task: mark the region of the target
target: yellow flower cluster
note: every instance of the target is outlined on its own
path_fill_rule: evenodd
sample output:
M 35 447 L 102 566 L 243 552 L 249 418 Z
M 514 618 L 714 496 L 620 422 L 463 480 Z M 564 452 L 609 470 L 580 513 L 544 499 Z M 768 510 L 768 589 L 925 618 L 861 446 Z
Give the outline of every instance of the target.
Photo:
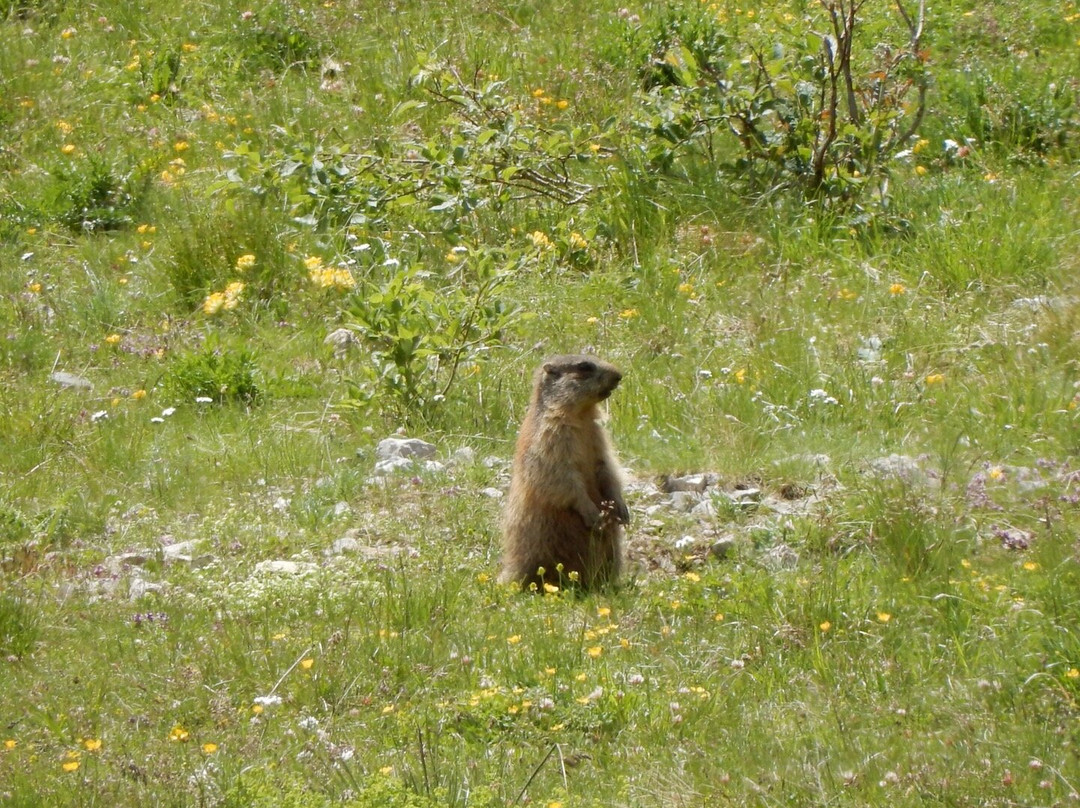
M 324 265 L 320 256 L 310 256 L 304 260 L 305 267 L 308 269 L 310 281 L 321 288 L 333 288 L 339 290 L 348 290 L 356 287 L 356 281 L 350 270 L 346 268 L 328 267 Z
M 232 310 L 236 308 L 241 300 L 245 286 L 243 282 L 235 281 L 228 284 L 222 292 L 214 292 L 207 296 L 202 305 L 203 314 L 213 315 L 222 310 Z

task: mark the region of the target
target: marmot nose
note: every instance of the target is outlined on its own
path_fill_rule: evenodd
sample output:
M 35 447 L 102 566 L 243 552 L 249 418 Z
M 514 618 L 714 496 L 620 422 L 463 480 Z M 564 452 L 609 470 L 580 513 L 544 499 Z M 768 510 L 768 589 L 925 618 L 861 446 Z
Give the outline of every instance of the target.
M 612 374 L 613 378 L 612 387 L 616 386 L 620 383 L 622 379 L 622 375 L 620 371 L 615 370 Z

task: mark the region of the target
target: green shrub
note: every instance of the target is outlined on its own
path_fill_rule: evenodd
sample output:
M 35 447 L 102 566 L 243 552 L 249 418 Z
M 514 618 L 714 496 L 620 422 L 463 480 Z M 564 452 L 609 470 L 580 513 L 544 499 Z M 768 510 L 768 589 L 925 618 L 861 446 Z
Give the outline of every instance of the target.
M 204 349 L 178 357 L 167 371 L 163 380 L 164 394 L 174 402 L 191 402 L 198 398 L 209 398 L 219 404 L 234 402 L 250 405 L 260 404 L 263 394 L 257 383 L 258 368 L 252 353 L 244 349 L 232 351 L 208 344 Z

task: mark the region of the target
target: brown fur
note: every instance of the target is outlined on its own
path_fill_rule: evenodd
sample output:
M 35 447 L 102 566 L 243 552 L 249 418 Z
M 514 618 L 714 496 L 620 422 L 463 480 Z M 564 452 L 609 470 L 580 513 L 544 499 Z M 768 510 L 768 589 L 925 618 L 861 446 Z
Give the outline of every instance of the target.
M 566 355 L 549 358 L 536 372 L 532 398 L 518 438 L 507 505 L 503 517 L 503 559 L 499 580 L 505 583 L 568 585 L 575 580 L 581 587 L 592 588 L 616 579 L 622 568 L 622 525 L 629 521 L 629 513 L 623 499 L 621 473 L 600 420 L 599 402 L 607 398 L 623 378 L 616 367 L 593 356 Z

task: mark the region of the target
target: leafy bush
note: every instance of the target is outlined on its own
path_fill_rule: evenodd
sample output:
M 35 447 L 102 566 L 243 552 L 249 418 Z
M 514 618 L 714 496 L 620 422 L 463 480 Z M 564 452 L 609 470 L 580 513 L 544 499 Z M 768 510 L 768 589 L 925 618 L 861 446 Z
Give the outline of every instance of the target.
M 7 593 L 0 593 L 0 656 L 9 656 L 22 657 L 33 650 L 38 640 L 39 630 L 37 611 L 22 599 Z
M 525 315 L 520 309 L 508 307 L 496 292 L 524 264 L 525 256 L 493 249 L 457 253 L 459 264 L 443 278 L 422 269 L 420 265 L 398 268 L 388 279 L 361 292 L 350 309 L 347 326 L 358 333 L 371 350 L 371 361 L 361 378 L 355 379 L 353 404 L 372 403 L 389 404 L 405 419 L 426 413 L 443 401 L 463 369 L 478 370 L 478 363 L 486 360 L 511 326 Z
M 850 207 L 861 198 L 871 178 L 885 174 L 890 161 L 904 149 L 922 121 L 930 78 L 922 45 L 923 7 L 912 13 L 896 4 L 904 35 L 899 43 L 889 42 L 880 26 L 867 35 L 863 18 L 865 0 L 844 0 L 809 5 L 799 19 L 781 8 L 768 13 L 768 25 L 750 24 L 710 10 L 668 13 L 653 30 L 650 53 L 641 71 L 649 114 L 640 122 L 651 137 L 643 141 L 654 164 L 672 169 L 682 156 L 708 161 L 752 195 L 771 195 L 787 190 L 824 204 Z M 828 31 L 822 36 L 808 31 Z
M 237 402 L 252 405 L 262 402 L 263 394 L 256 381 L 258 369 L 253 354 L 246 350 L 230 351 L 208 344 L 204 349 L 177 357 L 168 370 L 163 380 L 165 395 L 175 402 L 191 402 L 198 398 L 211 398 L 215 403 Z
M 422 229 L 447 234 L 453 241 L 465 235 L 482 210 L 502 211 L 508 205 L 526 202 L 545 203 L 557 209 L 580 205 L 598 188 L 598 182 L 588 176 L 586 167 L 604 153 L 605 132 L 594 127 L 559 124 L 507 94 L 505 81 L 464 81 L 453 67 L 423 57 L 413 77 L 413 85 L 426 91 L 428 100 L 410 99 L 397 106 L 394 117 L 402 120 L 430 102 L 448 111 L 438 124 L 439 136 L 426 139 L 412 126 L 400 142 L 376 141 L 360 152 L 351 144 L 299 141 L 265 153 L 244 142 L 224 155 L 233 163 L 220 187 L 234 194 L 250 193 L 260 198 L 283 199 L 295 221 L 321 231 L 348 226 L 372 229 Z M 535 105 L 553 98 L 534 98 Z
M 122 169 L 102 158 L 91 155 L 86 158 L 58 168 L 53 172 L 53 180 L 47 188 L 42 204 L 44 217 L 61 223 L 77 232 L 108 232 L 128 227 L 133 223 L 149 185 L 149 175 L 134 169 Z

